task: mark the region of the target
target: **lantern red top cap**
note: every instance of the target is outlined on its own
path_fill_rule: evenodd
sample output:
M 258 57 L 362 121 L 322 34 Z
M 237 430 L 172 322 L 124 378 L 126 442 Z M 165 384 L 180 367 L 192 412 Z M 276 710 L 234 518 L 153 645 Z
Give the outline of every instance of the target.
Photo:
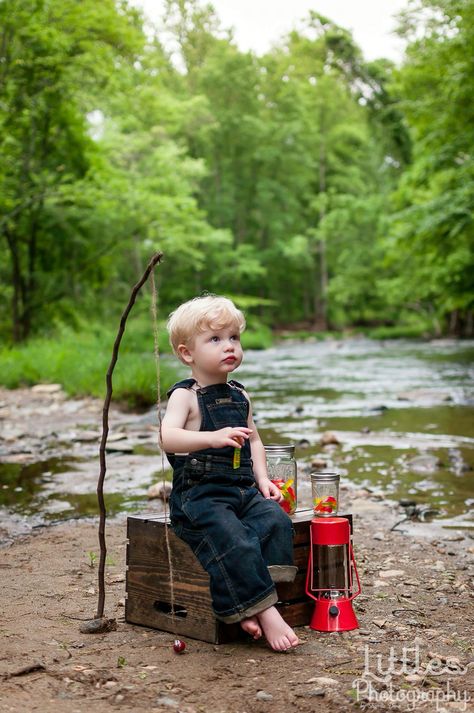
M 348 544 L 350 540 L 350 526 L 348 518 L 338 517 L 333 517 L 319 518 L 312 518 L 311 525 L 311 540 L 313 544 L 324 545 L 341 545 Z

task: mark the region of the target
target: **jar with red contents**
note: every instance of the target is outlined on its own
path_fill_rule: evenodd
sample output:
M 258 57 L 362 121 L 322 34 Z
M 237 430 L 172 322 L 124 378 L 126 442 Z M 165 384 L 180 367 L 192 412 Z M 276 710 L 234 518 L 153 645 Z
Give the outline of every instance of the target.
M 276 444 L 264 445 L 266 455 L 268 474 L 271 481 L 278 486 L 284 498 L 280 502 L 281 508 L 291 516 L 295 513 L 297 505 L 297 465 L 294 456 L 295 446 L 292 444 L 284 445 Z
M 313 508 L 315 516 L 328 517 L 336 516 L 338 510 L 339 496 L 339 487 L 340 475 L 335 472 L 312 472 L 311 476 L 312 496 Z

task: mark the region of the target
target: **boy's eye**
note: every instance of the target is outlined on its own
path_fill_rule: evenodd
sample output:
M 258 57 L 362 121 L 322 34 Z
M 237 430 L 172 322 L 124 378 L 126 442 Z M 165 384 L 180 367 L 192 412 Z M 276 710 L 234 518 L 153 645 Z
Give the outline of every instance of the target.
M 236 341 L 240 341 L 240 334 L 236 334 L 231 336 L 231 340 Z
M 211 342 L 213 342 L 217 343 L 219 341 L 219 337 L 214 335 L 214 336 L 211 337 Z

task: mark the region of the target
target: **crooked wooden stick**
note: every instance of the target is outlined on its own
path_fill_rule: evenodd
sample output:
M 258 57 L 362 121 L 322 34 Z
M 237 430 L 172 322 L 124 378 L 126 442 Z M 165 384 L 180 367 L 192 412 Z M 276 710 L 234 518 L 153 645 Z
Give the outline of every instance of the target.
M 99 533 L 100 555 L 98 574 L 98 586 L 99 592 L 96 619 L 103 619 L 105 599 L 105 564 L 107 551 L 105 534 L 106 512 L 103 490 L 106 471 L 106 445 L 109 428 L 108 423 L 109 409 L 113 391 L 112 376 L 118 357 L 119 348 L 125 329 L 127 318 L 135 302 L 137 294 L 163 256 L 161 251 L 153 255 L 144 273 L 132 290 L 128 304 L 121 317 L 119 329 L 113 346 L 112 357 L 106 375 L 106 395 L 103 408 L 102 429 L 102 436 L 99 451 L 100 471 L 97 489 L 97 494 L 100 514 L 99 523 Z M 104 622 L 104 630 L 110 630 L 110 624 L 108 625 Z M 94 626 L 92 630 L 99 631 L 98 627 Z

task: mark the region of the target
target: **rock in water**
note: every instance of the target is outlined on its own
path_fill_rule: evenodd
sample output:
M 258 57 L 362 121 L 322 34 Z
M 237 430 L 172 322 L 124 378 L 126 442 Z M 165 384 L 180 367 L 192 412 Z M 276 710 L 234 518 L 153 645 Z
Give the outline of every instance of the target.
M 335 433 L 328 431 L 326 431 L 321 435 L 320 442 L 321 445 L 329 445 L 331 444 L 340 445 L 340 441 Z
M 99 618 L 91 620 L 83 623 L 80 627 L 80 632 L 86 634 L 102 633 L 106 633 L 117 629 L 117 623 L 115 619 L 111 619 L 104 617 Z
M 312 460 L 311 464 L 311 468 L 315 470 L 321 470 L 327 467 L 327 460 L 319 457 L 317 457 Z
M 412 471 L 421 474 L 426 474 L 435 473 L 441 465 L 440 459 L 436 456 L 429 454 L 425 454 L 421 455 L 415 456 L 407 461 L 407 466 Z
M 147 495 L 148 499 L 160 499 L 166 502 L 169 498 L 171 493 L 172 487 L 171 483 L 165 481 L 165 482 L 153 484 L 148 490 Z

